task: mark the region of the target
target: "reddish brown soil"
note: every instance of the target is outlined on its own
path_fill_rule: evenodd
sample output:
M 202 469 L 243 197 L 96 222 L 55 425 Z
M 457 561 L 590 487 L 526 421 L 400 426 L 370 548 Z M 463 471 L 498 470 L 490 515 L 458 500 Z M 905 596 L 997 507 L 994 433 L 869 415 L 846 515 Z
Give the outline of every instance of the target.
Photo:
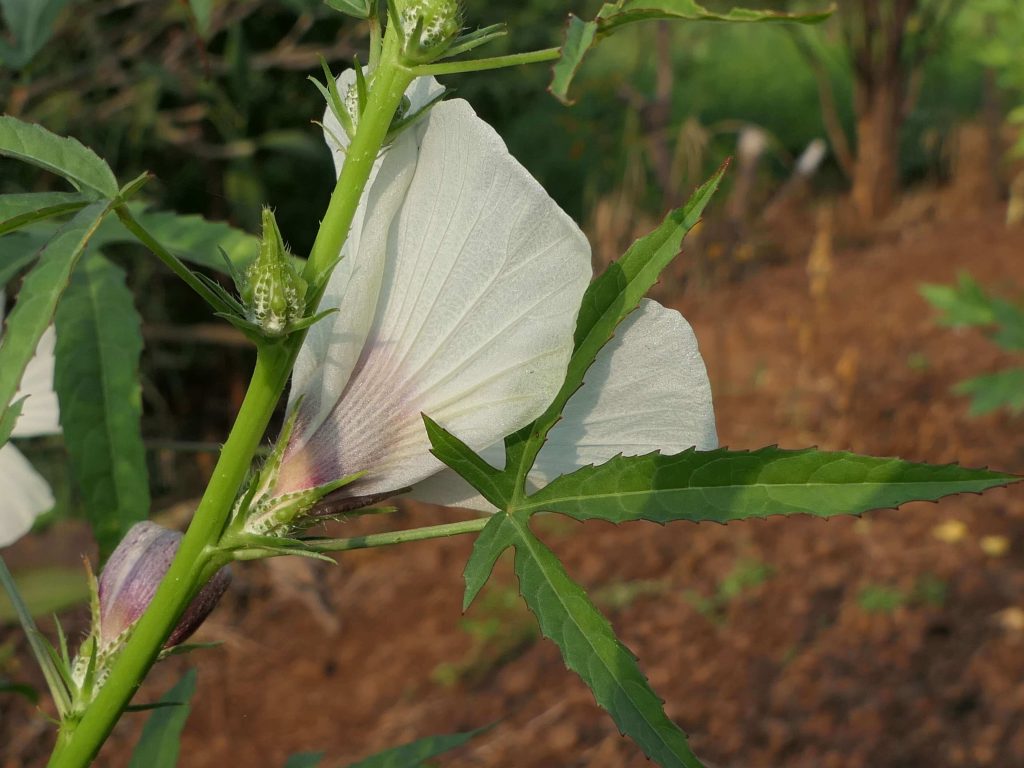
M 1024 765 L 1024 491 L 1017 488 L 872 514 L 861 519 L 777 519 L 729 525 L 576 524 L 549 519 L 538 526 L 576 579 L 599 594 L 605 610 L 707 765 L 743 768 L 870 768 Z M 239 569 L 235 587 L 198 639 L 224 639 L 222 647 L 159 666 L 138 699 L 156 698 L 190 663 L 199 666 L 199 689 L 183 748 L 182 767 L 281 766 L 294 751 L 325 750 L 335 766 L 413 738 L 500 722 L 491 731 L 438 764 L 454 767 L 642 766 L 648 764 L 563 665 L 554 645 L 534 639 L 525 610 L 501 601 L 515 583 L 506 562 L 498 566 L 498 587 L 468 617 L 479 634 L 488 617 L 505 621 L 483 647 L 460 625 L 461 577 L 472 541 L 460 539 L 346 554 L 338 567 L 280 573 L 259 565 Z M 1007 232 L 996 214 L 968 221 L 940 220 L 897 228 L 869 245 L 837 247 L 824 296 L 812 301 L 803 262 L 762 269 L 740 283 L 678 299 L 697 329 L 713 380 L 722 443 L 734 447 L 809 445 L 1024 471 L 1024 419 L 1001 415 L 969 419 L 965 401 L 949 393 L 951 383 L 1008 362 L 978 333 L 941 330 L 915 288 L 919 282 L 949 282 L 961 268 L 1008 292 L 1024 284 L 1024 231 Z M 10 746 L 3 767 L 43 764 L 48 736 L 28 706 L 6 702 L 0 736 Z M 344 534 L 459 519 L 456 513 L 417 507 L 395 518 L 345 524 Z M 767 565 L 769 572 L 714 609 L 700 605 L 742 564 Z M 115 732 L 99 764 L 120 766 L 137 734 L 141 716 L 129 714 Z M 1007 537 L 1010 549 L 1002 556 L 985 555 L 980 540 L 993 535 Z M 936 537 L 938 525 L 962 521 L 962 538 Z M 903 595 L 902 605 L 879 608 L 877 596 Z

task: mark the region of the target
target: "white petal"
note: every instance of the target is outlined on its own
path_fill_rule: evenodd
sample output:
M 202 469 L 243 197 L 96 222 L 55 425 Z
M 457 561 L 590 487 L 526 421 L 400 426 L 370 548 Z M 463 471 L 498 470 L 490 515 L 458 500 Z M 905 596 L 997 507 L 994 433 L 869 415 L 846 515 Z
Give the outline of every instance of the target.
M 323 120 L 325 139 L 331 151 L 336 170 L 336 174 L 340 174 L 341 168 L 350 139 L 333 112 L 328 105 Z M 414 80 L 406 92 L 410 105 L 407 113 L 415 113 L 446 90 L 434 77 L 421 77 Z M 355 69 L 349 69 L 342 72 L 336 80 L 338 93 L 343 100 L 356 81 Z
M 15 425 L 12 436 L 19 437 L 60 433 L 58 400 L 53 385 L 55 360 L 54 356 L 55 334 L 54 328 L 50 325 L 41 338 L 35 354 L 27 365 L 14 400 L 25 397 L 19 418 Z
M 528 480 L 536 486 L 586 465 L 605 462 L 618 454 L 641 455 L 655 450 L 675 454 L 693 446 L 704 451 L 716 447 L 717 441 L 709 380 L 692 329 L 680 314 L 654 302 L 646 299 L 619 327 L 615 337 L 601 352 L 586 377 L 585 385 L 573 396 L 563 414 L 563 419 L 553 428 Z M 488 511 L 494 509 L 453 472 L 447 470 L 417 486 L 412 496 L 423 501 Z M 504 451 L 500 444 L 484 455 L 496 466 L 504 465 Z
M 7 546 L 21 537 L 30 529 L 35 518 L 53 507 L 54 499 L 48 484 L 31 466 L 27 460 L 10 444 L 0 445 L 0 486 L 3 490 L 0 500 L 0 547 Z
M 368 494 L 399 489 L 438 471 L 441 466 L 431 455 L 420 413 L 426 413 L 478 449 L 491 444 L 537 417 L 558 391 L 571 350 L 576 314 L 590 274 L 589 245 L 579 229 L 511 155 L 496 132 L 476 116 L 466 102 L 457 100 L 436 105 L 420 132 L 421 144 L 413 182 L 390 230 L 377 310 L 364 347 L 343 395 L 324 424 L 306 441 L 298 440 L 286 459 L 279 491 L 293 490 L 362 470 L 371 472 L 352 490 Z M 363 264 L 365 243 L 360 243 L 352 261 L 355 270 Z M 371 230 L 368 216 L 363 238 Z

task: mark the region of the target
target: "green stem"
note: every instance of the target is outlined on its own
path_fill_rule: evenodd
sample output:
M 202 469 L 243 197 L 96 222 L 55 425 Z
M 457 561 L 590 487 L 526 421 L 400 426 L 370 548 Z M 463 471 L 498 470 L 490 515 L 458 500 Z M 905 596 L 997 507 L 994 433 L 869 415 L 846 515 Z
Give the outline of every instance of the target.
M 454 523 L 431 526 L 386 533 L 339 539 L 308 540 L 304 542 L 307 548 L 316 552 L 339 552 L 447 537 L 477 532 L 483 529 L 491 519 L 487 517 Z
M 278 401 L 284 389 L 304 334 L 293 334 L 285 344 L 261 346 L 250 386 L 207 488 L 177 554 L 145 614 L 135 626 L 128 641 L 112 667 L 108 679 L 79 721 L 64 721 L 48 766 L 52 768 L 83 768 L 91 762 L 148 671 L 184 609 L 212 571 L 211 556 L 229 518 L 234 499 L 245 478 Z M 347 236 L 362 193 L 401 99 L 414 74 L 398 64 L 398 41 L 389 33 L 384 40 L 382 55 L 387 63 L 376 73 L 370 96 L 303 274 L 313 282 L 317 304 Z M 168 253 L 120 206 L 118 212 L 126 226 L 196 290 L 195 278 L 176 257 Z
M 560 57 L 561 49 L 556 47 L 534 51 L 489 58 L 422 65 L 413 68 L 413 73 L 418 76 L 435 76 L 497 69 L 554 60 Z
M 222 301 L 176 256 L 165 248 L 136 220 L 127 206 L 122 204 L 115 207 L 115 212 L 126 229 L 130 232 L 168 267 L 177 276 L 187 284 L 214 309 L 222 312 L 227 310 Z

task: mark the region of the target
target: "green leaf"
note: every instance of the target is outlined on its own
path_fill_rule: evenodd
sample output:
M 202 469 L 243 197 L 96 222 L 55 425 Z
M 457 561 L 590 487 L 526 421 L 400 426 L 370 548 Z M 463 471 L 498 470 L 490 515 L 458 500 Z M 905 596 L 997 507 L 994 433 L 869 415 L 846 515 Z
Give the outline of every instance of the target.
M 55 22 L 59 13 L 70 0 L 0 0 L 0 6 L 6 26 L 13 36 L 16 45 L 12 46 L 0 38 L 0 57 L 10 68 L 19 69 L 25 67 L 52 36 Z
M 713 12 L 692 0 L 618 0 L 618 2 L 603 4 L 594 20 L 585 22 L 570 14 L 560 58 L 553 67 L 553 78 L 548 90 L 565 104 L 572 104 L 567 92 L 586 54 L 599 42 L 625 26 L 638 22 L 658 20 L 683 21 L 764 22 L 762 21 L 813 23 L 822 21 L 831 15 L 833 8 L 815 12 L 791 14 L 767 10 L 756 10 L 737 8 L 724 13 Z
M 657 281 L 661 273 L 679 253 L 684 236 L 699 222 L 701 215 L 717 189 L 727 167 L 725 163 L 705 184 L 699 187 L 684 206 L 671 212 L 656 230 L 635 242 L 619 260 L 611 264 L 588 288 L 583 297 L 574 337 L 575 345 L 562 388 L 544 414 L 533 423 L 506 440 L 506 471 L 514 474 L 516 488 L 521 488 L 548 433 L 560 418 L 567 402 L 582 384 L 587 371 L 602 348 L 612 337 L 621 320 L 634 311 L 645 294 Z
M 638 519 L 662 523 L 678 520 L 722 522 L 773 515 L 807 514 L 824 517 L 842 514 L 858 514 L 873 509 L 895 507 L 914 500 L 935 500 L 950 494 L 976 492 L 1022 480 L 1018 476 L 981 469 L 969 469 L 954 465 L 938 466 L 838 452 L 825 452 L 814 449 L 788 450 L 770 447 L 748 452 L 723 449 L 703 452 L 691 450 L 675 455 L 650 454 L 643 456 L 617 457 L 601 465 L 586 467 L 558 478 L 532 496 L 519 508 L 526 513 L 545 510 L 563 513 L 579 520 L 601 519 L 617 523 Z
M 9 440 L 22 409 L 24 398 L 21 398 L 0 414 L 0 448 Z
M 325 752 L 309 752 L 296 754 L 289 757 L 283 768 L 318 768 Z
M 177 684 L 161 697 L 161 703 L 175 703 L 179 706 L 157 708 L 146 722 L 139 740 L 130 759 L 129 768 L 173 768 L 177 765 L 180 747 L 180 736 L 190 711 L 189 701 L 194 693 L 196 684 L 196 670 L 190 669 Z
M 58 231 L 45 247 L 37 263 L 24 279 L 17 301 L 7 321 L 6 329 L 0 341 L 0 422 L 16 392 L 26 366 L 33 355 L 43 333 L 53 318 L 57 304 L 67 285 L 72 271 L 103 219 L 109 212 L 109 205 L 101 202 L 90 205 L 81 211 Z
M 962 273 L 956 286 L 924 284 L 919 287 L 920 292 L 932 305 L 942 313 L 938 319 L 941 324 L 953 327 L 978 326 L 984 327 L 995 326 L 995 330 L 992 334 L 993 341 L 1005 349 L 1012 351 L 1024 351 L 1024 309 L 1008 301 L 998 298 L 987 292 L 967 273 Z
M 204 38 L 208 35 L 212 18 L 213 4 L 213 0 L 189 0 L 189 7 L 196 24 L 196 27 L 200 34 Z
M 512 482 L 508 476 L 491 466 L 464 443 L 432 420 L 426 414 L 422 415 L 431 445 L 431 452 L 465 479 L 491 503 L 500 509 L 506 508 L 512 495 Z
M 37 232 L 16 232 L 0 239 L 0 290 L 25 267 L 33 261 L 48 240 Z
M 497 559 L 514 542 L 516 535 L 514 523 L 507 514 L 500 512 L 492 517 L 476 539 L 471 555 L 464 569 L 464 578 L 466 585 L 462 609 L 466 611 L 490 577 Z
M 373 8 L 373 0 L 324 0 L 324 3 L 333 9 L 342 13 L 361 19 L 368 19 Z
M 72 568 L 47 566 L 21 571 L 14 577 L 18 590 L 30 615 L 34 617 L 49 615 L 86 602 L 89 598 L 88 583 L 83 577 L 81 568 Z M 4 594 L 0 592 L 0 624 L 12 622 L 18 618 L 18 614 L 13 604 Z
M 425 761 L 462 746 L 478 735 L 488 730 L 490 726 L 467 732 L 428 737 L 382 752 L 350 765 L 348 768 L 421 768 Z
M 6 156 L 21 160 L 62 176 L 81 192 L 93 198 L 99 197 L 110 199 L 117 197 L 119 189 L 115 176 L 107 164 L 96 154 L 73 138 L 61 137 L 36 124 L 26 123 L 9 116 L 0 116 L 0 155 Z
M 538 620 L 543 634 L 558 645 L 567 667 L 579 675 L 592 691 L 598 704 L 609 712 L 621 732 L 629 736 L 640 746 L 648 757 L 664 768 L 700 768 L 701 764 L 688 747 L 685 733 L 664 714 L 662 702 L 652 690 L 632 654 L 617 638 L 611 626 L 592 603 L 584 590 L 570 579 L 556 556 L 534 536 L 523 521 L 516 520 L 515 569 L 525 601 Z
M 970 409 L 971 415 L 983 415 L 1004 407 L 1016 415 L 1024 411 L 1024 368 L 1015 368 L 966 380 L 958 383 L 954 389 L 956 393 L 971 395 L 972 399 Z
M 22 227 L 49 218 L 75 212 L 86 206 L 90 201 L 77 193 L 30 193 L 0 196 L 0 236 Z
M 100 546 L 101 559 L 106 557 L 133 524 L 147 518 L 150 503 L 145 452 L 141 435 L 141 394 L 139 382 L 139 361 L 142 348 L 141 323 L 122 271 L 97 252 L 83 258 L 56 313 L 57 335 L 55 386 L 60 404 L 62 426 L 75 477 L 82 493 L 86 515 Z

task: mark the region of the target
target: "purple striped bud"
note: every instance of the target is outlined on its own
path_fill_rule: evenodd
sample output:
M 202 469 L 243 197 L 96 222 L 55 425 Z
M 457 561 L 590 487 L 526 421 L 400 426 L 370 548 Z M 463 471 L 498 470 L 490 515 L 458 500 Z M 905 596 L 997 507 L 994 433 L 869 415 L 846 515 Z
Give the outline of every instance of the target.
M 181 533 L 166 529 L 152 522 L 144 521 L 134 525 L 110 556 L 99 577 L 100 625 L 98 635 L 101 652 L 117 647 L 126 637 L 128 631 L 141 616 L 151 601 L 159 584 L 165 576 L 183 538 Z M 226 567 L 220 569 L 191 602 L 165 644 L 169 648 L 186 640 L 199 626 L 214 608 L 230 582 L 230 572 Z

